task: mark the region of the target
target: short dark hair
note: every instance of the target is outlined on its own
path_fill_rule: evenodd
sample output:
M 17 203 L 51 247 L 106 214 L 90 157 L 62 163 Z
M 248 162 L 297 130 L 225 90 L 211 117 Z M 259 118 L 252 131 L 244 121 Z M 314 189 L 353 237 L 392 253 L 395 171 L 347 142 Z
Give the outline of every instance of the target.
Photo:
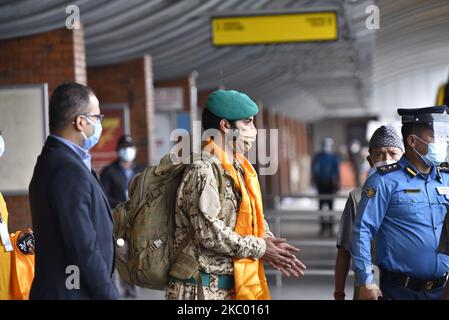
M 58 85 L 51 95 L 49 106 L 49 125 L 51 133 L 57 133 L 64 129 L 67 124 L 75 119 L 79 115 L 86 112 L 89 103 L 90 95 L 94 93 L 92 89 L 87 86 L 74 82 L 67 82 Z
M 203 130 L 214 129 L 220 130 L 220 121 L 225 118 L 223 118 L 219 117 L 212 113 L 207 109 L 205 108 L 202 113 L 202 124 Z M 235 126 L 236 121 L 226 119 L 224 119 L 228 121 L 233 129 L 236 128 L 236 124 Z
M 408 144 L 407 143 L 407 137 L 410 135 L 415 134 L 419 134 L 425 129 L 432 129 L 432 126 L 428 124 L 403 124 L 401 130 L 401 132 L 405 149 L 409 148 Z

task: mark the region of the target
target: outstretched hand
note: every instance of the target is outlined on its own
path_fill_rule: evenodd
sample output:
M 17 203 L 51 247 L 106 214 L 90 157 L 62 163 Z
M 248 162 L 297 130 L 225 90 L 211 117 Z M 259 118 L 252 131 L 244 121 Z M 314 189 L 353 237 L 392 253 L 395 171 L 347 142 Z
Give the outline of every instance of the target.
M 293 246 L 287 243 L 285 238 L 265 238 L 268 247 L 268 242 L 278 249 L 279 254 L 282 256 L 282 259 L 271 258 L 272 256 L 270 252 L 269 255 L 265 255 L 261 258 L 270 265 L 276 270 L 280 272 L 285 276 L 290 277 L 290 276 L 299 277 L 304 275 L 304 271 L 306 267 L 293 253 L 301 251 L 300 249 Z M 267 243 L 267 239 L 269 240 Z M 272 249 L 270 246 L 270 250 Z

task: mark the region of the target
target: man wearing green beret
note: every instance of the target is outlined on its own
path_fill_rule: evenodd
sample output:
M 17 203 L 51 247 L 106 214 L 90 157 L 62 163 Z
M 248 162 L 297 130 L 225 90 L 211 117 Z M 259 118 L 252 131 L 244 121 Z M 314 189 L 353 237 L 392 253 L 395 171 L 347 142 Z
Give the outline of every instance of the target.
M 252 146 L 255 141 L 257 132 L 253 122 L 254 117 L 258 112 L 258 107 L 247 95 L 233 90 L 218 90 L 209 95 L 202 116 L 202 125 L 208 138 L 203 144 L 202 159 L 194 161 L 185 171 L 177 195 L 175 220 L 176 226 L 175 247 L 180 246 L 192 231 L 192 237 L 183 251 L 197 262 L 201 278 L 202 286 L 198 287 L 196 279 L 184 280 L 172 278 L 166 290 L 166 299 L 242 299 L 246 300 L 270 298 L 263 262 L 266 262 L 285 275 L 298 277 L 302 275 L 305 267 L 293 253 L 300 250 L 273 236 L 264 218 L 261 192 L 256 172 L 244 155 Z

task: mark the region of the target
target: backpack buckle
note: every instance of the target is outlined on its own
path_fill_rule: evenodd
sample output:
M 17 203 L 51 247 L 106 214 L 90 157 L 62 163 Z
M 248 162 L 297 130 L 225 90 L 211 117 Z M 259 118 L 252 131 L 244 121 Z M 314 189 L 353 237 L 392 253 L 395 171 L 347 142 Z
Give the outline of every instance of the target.
M 148 199 L 151 200 L 155 199 L 157 197 L 162 194 L 161 190 L 159 188 L 157 189 L 152 191 L 148 193 Z
M 150 244 L 150 249 L 153 251 L 157 249 L 164 243 L 161 239 L 158 239 L 154 241 Z

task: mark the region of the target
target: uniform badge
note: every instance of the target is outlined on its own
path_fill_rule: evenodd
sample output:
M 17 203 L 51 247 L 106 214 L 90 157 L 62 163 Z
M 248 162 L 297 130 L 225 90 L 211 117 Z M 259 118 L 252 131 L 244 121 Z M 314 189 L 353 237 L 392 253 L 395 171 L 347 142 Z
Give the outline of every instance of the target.
M 376 189 L 371 187 L 367 187 L 369 188 L 365 188 L 365 190 L 364 190 L 366 194 L 367 198 L 372 198 L 374 197 L 376 193 Z
M 447 195 L 445 196 L 449 195 L 449 187 L 436 187 L 436 189 L 439 195 Z

